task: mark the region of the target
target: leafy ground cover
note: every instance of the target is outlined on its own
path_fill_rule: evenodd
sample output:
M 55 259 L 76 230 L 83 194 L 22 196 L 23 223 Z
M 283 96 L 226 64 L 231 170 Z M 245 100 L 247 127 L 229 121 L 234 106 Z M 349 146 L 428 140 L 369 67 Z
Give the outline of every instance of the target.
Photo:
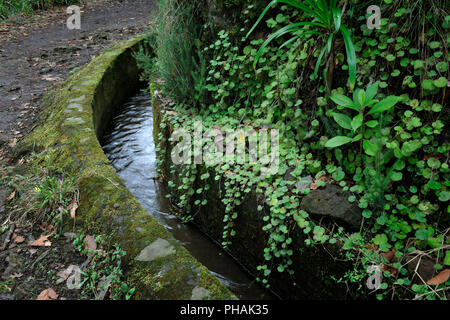
M 236 210 L 250 190 L 255 188 L 271 211 L 262 214 L 269 240 L 264 253 L 265 259 L 258 268 L 259 280 L 269 287 L 271 272 L 296 272 L 290 268 L 296 248 L 291 247 L 290 232 L 303 232 L 308 235 L 307 244 L 312 246 L 340 242 L 348 260 L 353 262 L 354 268 L 341 278 L 329 277 L 336 281 L 356 284 L 361 294 L 375 296 L 379 299 L 448 299 L 450 254 L 449 223 L 449 147 L 446 126 L 448 122 L 448 50 L 450 15 L 444 1 L 382 1 L 380 29 L 367 29 L 369 1 L 263 1 L 240 7 L 241 28 L 223 28 L 214 22 L 206 23 L 201 31 L 192 28 L 192 14 L 200 21 L 204 18 L 197 2 L 185 4 L 175 0 L 162 1 L 160 19 L 148 41 L 156 53 L 156 58 L 142 50 L 137 57 L 148 80 L 161 79 L 164 96 L 170 99 L 170 109 L 163 118 L 174 127 L 193 131 L 195 122 L 200 120 L 205 129 L 234 130 L 251 127 L 257 130 L 279 129 L 280 133 L 280 165 L 277 174 L 260 180 L 261 166 L 240 164 L 234 159 L 217 165 L 217 178 L 225 177 L 226 193 L 222 200 L 226 207 L 223 222 L 223 246 L 227 247 L 233 240 L 233 227 L 238 218 Z M 350 233 L 341 228 L 321 225 L 299 207 L 298 198 L 312 189 L 322 187 L 331 182 L 352 193 L 348 200 L 361 208 L 362 223 L 359 232 Z M 205 201 L 190 202 L 191 196 L 203 192 L 192 188 L 197 172 L 195 165 L 184 165 L 181 186 L 169 180 L 168 185 L 184 192 L 178 203 L 188 221 Z M 374 265 L 380 268 L 383 278 L 379 290 L 371 291 L 366 287 L 367 269 Z M 307 189 L 288 188 L 308 174 L 315 179 Z M 267 3 L 269 8 L 256 20 L 261 10 Z

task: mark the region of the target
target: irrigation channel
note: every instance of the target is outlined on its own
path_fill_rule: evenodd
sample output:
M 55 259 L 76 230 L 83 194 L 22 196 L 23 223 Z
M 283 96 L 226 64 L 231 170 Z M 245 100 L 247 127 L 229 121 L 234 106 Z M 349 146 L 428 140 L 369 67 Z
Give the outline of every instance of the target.
M 166 195 L 165 187 L 153 178 L 156 176 L 156 157 L 153 136 L 153 120 L 151 100 L 148 93 L 138 93 L 129 100 L 112 120 L 102 142 L 104 152 L 128 188 L 147 211 L 151 214 L 172 233 L 175 238 L 182 243 L 198 261 L 204 265 L 240 299 L 253 300 L 276 299 L 274 295 L 263 288 L 254 279 L 239 263 L 210 238 L 204 234 L 193 224 L 185 224 L 176 216 L 171 213 L 171 207 Z

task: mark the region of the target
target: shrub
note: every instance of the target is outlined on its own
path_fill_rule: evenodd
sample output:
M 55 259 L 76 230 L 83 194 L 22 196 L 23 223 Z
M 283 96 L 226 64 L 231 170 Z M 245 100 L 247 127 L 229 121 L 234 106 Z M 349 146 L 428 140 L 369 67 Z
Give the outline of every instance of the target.
M 205 60 L 200 51 L 200 43 L 201 31 L 196 20 L 197 10 L 197 6 L 196 2 L 187 2 L 175 0 L 168 0 L 160 2 L 159 14 L 156 19 L 152 32 L 155 38 L 155 51 L 157 58 L 156 71 L 163 83 L 163 90 L 167 96 L 189 105 L 195 105 L 202 95 L 206 69 L 205 65 Z

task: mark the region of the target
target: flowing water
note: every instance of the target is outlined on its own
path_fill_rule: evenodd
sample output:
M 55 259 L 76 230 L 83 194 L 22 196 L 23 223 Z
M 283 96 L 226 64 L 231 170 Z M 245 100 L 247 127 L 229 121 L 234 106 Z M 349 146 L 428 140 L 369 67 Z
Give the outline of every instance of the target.
M 264 289 L 230 256 L 214 242 L 192 225 L 183 223 L 175 216 L 170 213 L 170 206 L 163 186 L 152 178 L 156 176 L 156 160 L 155 147 L 153 139 L 153 120 L 151 100 L 148 93 L 140 93 L 133 97 L 124 105 L 122 110 L 111 122 L 109 131 L 103 136 L 103 150 L 128 188 L 140 202 L 142 206 L 172 233 L 176 239 L 182 243 L 198 261 L 204 265 L 237 296 L 241 299 L 257 300 L 264 299 L 274 299 L 273 295 Z

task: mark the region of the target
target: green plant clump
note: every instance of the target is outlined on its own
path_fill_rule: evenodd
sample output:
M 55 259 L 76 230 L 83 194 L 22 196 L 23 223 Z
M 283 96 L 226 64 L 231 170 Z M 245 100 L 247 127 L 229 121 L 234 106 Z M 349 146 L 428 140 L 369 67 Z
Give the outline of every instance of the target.
M 82 290 L 82 295 L 93 295 L 98 298 L 98 292 L 104 291 L 106 292 L 110 291 L 109 298 L 113 300 L 120 300 L 122 299 L 129 300 L 132 296 L 135 290 L 134 288 L 130 288 L 127 283 L 123 280 L 124 278 L 122 263 L 122 259 L 127 253 L 117 244 L 108 247 L 107 237 L 99 235 L 95 237 L 95 241 L 99 246 L 94 249 L 90 249 L 86 244 L 86 237 L 81 231 L 73 241 L 73 244 L 78 251 L 88 256 L 90 260 L 89 264 L 85 269 L 81 271 L 82 278 L 78 288 Z

